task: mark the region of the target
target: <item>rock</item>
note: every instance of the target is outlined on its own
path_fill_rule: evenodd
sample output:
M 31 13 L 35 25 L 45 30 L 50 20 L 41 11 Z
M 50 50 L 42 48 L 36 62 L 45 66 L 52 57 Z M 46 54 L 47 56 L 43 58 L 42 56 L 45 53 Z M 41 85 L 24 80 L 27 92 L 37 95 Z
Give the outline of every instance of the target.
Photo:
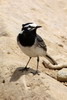
M 58 72 L 57 76 L 57 80 L 64 82 L 67 82 L 67 68 L 64 68 L 59 71 Z

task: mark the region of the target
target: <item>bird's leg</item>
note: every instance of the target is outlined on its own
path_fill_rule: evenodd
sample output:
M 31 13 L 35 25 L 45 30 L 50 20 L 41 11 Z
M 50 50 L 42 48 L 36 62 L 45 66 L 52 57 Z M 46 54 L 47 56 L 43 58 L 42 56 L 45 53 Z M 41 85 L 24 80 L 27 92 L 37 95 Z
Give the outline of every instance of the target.
M 34 75 L 37 74 L 39 75 L 38 69 L 39 63 L 39 57 L 37 57 L 37 67 L 36 72 L 33 73 Z
M 31 57 L 30 57 L 25 67 L 26 70 L 27 68 L 27 67 L 31 59 Z
M 39 57 L 37 57 L 37 70 L 36 71 L 38 72 L 39 61 Z
M 30 57 L 25 67 L 26 68 L 20 69 L 20 71 L 24 71 L 24 70 L 28 71 L 29 67 L 28 69 L 27 67 L 31 59 L 31 57 Z

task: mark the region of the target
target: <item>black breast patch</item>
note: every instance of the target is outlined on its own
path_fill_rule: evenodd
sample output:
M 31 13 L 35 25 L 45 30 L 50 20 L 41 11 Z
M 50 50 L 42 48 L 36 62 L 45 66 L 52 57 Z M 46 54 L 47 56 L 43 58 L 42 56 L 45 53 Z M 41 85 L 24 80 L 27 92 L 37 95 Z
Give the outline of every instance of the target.
M 25 46 L 29 46 L 29 47 L 33 45 L 35 41 L 35 35 L 33 34 L 27 34 L 29 35 L 23 34 L 19 34 L 17 38 L 17 41 L 19 41 L 21 45 L 27 47 Z

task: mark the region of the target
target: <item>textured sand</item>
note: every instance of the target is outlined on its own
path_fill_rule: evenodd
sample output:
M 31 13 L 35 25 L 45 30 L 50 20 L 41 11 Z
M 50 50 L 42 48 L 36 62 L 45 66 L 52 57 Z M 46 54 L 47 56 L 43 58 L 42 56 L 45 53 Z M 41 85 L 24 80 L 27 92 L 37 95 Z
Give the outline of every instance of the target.
M 29 72 L 21 72 L 18 70 L 25 66 L 26 63 L 28 59 L 28 57 L 22 53 L 16 42 L 16 38 L 21 29 L 21 25 L 24 23 L 29 22 L 34 22 L 37 24 L 42 26 L 42 28 L 36 32 L 43 38 L 46 43 L 48 51 L 48 52 L 59 64 L 62 63 L 62 64 L 67 62 L 67 0 L 34 0 L 36 1 L 30 0 L 0 0 L 0 100 L 42 100 L 66 100 L 67 96 L 67 87 L 65 86 L 61 83 L 56 80 L 57 70 L 51 70 L 46 68 L 42 65 L 42 61 L 45 60 L 46 62 L 46 59 L 42 57 L 40 58 L 40 62 L 39 69 L 40 73 L 39 77 L 38 75 L 33 76 L 33 74 L 29 73 L 32 71 L 34 72 L 36 69 L 36 58 L 33 58 L 30 63 L 29 65 L 30 69 Z M 56 79 L 54 79 L 50 77 L 54 77 Z M 48 75 L 45 74 L 47 73 Z

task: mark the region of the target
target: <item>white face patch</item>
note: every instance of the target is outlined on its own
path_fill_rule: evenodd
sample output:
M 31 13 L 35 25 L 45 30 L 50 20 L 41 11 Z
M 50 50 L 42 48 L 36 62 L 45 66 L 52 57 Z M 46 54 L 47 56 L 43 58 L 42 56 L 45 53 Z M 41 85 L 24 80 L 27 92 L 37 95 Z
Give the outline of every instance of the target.
M 32 31 L 38 26 L 34 23 L 29 23 L 31 24 L 28 24 L 24 26 L 27 30 Z
M 29 24 L 29 26 L 34 27 L 38 26 L 34 23 L 31 24 Z
M 35 28 L 37 25 L 34 23 L 30 24 L 24 26 L 26 27 L 29 27 L 30 26 Z

